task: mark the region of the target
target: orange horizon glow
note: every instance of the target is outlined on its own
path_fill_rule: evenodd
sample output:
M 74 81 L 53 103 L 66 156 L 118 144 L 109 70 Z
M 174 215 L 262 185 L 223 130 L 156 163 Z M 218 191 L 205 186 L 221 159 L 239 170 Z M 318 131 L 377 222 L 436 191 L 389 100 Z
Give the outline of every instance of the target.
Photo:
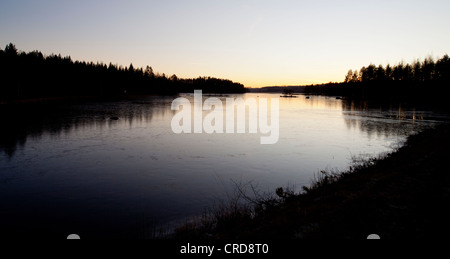
M 239 82 L 250 88 L 270 86 L 319 84 L 331 82 L 343 82 L 349 69 L 359 69 L 372 63 L 376 65 L 396 64 L 402 60 L 408 62 L 429 56 L 440 57 L 450 52 L 450 17 L 448 13 L 450 1 L 439 0 L 421 1 L 400 0 L 396 1 L 381 0 L 376 2 L 351 0 L 335 1 L 328 0 L 312 1 L 281 0 L 277 1 L 232 0 L 228 1 L 182 0 L 161 1 L 135 0 L 131 1 L 101 0 L 58 1 L 4 0 L 0 12 L 0 44 L 2 48 L 11 42 L 19 49 L 26 52 L 38 50 L 45 54 L 54 53 L 69 56 L 74 60 L 111 63 L 129 67 L 131 62 L 135 68 L 152 66 L 155 72 L 164 73 L 168 76 L 175 74 L 180 78 L 215 77 Z

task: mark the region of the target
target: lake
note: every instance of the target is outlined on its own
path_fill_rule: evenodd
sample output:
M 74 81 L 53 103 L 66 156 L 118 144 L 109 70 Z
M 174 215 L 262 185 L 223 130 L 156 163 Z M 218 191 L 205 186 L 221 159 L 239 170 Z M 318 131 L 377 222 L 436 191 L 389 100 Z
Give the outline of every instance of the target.
M 370 106 L 365 103 L 352 102 L 329 97 L 316 97 L 280 98 L 279 120 L 280 136 L 276 145 L 260 145 L 261 134 L 174 134 L 170 123 L 176 113 L 170 109 L 174 97 L 161 97 L 147 96 L 118 101 L 35 107 L 19 110 L 0 108 L 2 119 L 0 143 L 0 226 L 3 239 L 12 232 L 23 236 L 64 238 L 71 233 L 90 238 L 149 238 L 155 226 L 172 226 L 199 215 L 211 206 L 227 200 L 237 184 L 251 184 L 263 193 L 274 192 L 277 187 L 290 186 L 298 191 L 309 183 L 320 170 L 346 170 L 354 159 L 374 157 L 393 150 L 404 142 L 408 136 L 438 123 L 447 115 L 438 113 L 395 106 Z M 240 97 L 245 99 L 278 98 L 279 94 L 253 94 L 214 96 L 220 99 Z M 193 94 L 185 94 L 181 97 L 193 100 Z

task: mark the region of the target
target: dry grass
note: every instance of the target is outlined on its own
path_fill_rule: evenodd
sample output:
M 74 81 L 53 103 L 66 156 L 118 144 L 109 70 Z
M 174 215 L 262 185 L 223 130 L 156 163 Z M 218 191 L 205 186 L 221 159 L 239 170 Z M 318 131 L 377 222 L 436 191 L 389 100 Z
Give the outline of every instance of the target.
M 376 159 L 356 160 L 353 166 L 346 172 L 320 172 L 309 187 L 304 187 L 302 192 L 296 195 L 293 191 L 280 188 L 273 194 L 261 194 L 250 184 L 237 184 L 235 198 L 228 204 L 215 207 L 205 213 L 201 220 L 177 230 L 172 238 L 197 239 L 282 239 L 304 238 L 309 239 L 364 239 L 370 234 L 377 233 L 385 239 L 428 239 L 438 238 L 450 230 L 450 211 L 447 207 L 450 202 L 450 126 L 442 126 L 435 129 L 426 131 L 415 136 L 410 137 L 406 144 L 397 151 Z

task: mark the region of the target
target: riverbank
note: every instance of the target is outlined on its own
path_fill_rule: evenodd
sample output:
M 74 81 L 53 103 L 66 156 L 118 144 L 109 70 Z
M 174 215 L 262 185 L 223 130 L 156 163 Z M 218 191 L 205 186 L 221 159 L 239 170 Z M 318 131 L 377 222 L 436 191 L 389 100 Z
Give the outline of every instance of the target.
M 450 211 L 448 207 L 450 201 L 450 126 L 444 125 L 410 137 L 404 146 L 393 153 L 378 159 L 367 161 L 339 174 L 322 173 L 314 183 L 300 194 L 294 194 L 281 190 L 276 191 L 280 198 L 261 200 L 252 206 L 238 206 L 232 202 L 230 206 L 207 213 L 202 219 L 186 225 L 176 231 L 173 238 L 180 239 L 248 239 L 252 240 L 295 239 L 365 239 L 370 234 L 378 234 L 384 239 L 437 239 L 446 235 L 450 228 Z

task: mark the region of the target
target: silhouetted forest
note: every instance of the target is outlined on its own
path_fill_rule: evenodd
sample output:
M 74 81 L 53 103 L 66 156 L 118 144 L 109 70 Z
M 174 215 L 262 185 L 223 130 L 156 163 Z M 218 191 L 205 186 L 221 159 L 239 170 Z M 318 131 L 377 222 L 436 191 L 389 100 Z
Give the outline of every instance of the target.
M 411 101 L 418 102 L 439 100 L 444 97 L 447 89 L 450 85 L 450 59 L 447 54 L 437 61 L 430 57 L 422 61 L 418 60 L 411 64 L 406 64 L 402 62 L 394 66 L 389 65 L 385 66 L 380 65 L 376 66 L 372 64 L 357 71 L 350 70 L 347 74 L 343 83 L 332 83 L 321 85 L 315 85 L 306 87 L 305 92 L 311 94 L 316 94 L 342 96 L 358 99 L 392 101 Z M 426 98 L 433 98 L 432 100 Z
M 169 77 L 164 74 L 155 73 L 151 67 L 141 68 L 134 68 L 132 64 L 128 67 L 124 67 L 112 64 L 107 65 L 100 63 L 74 61 L 69 57 L 63 57 L 59 55 L 52 55 L 46 56 L 37 50 L 27 53 L 18 51 L 14 44 L 8 44 L 4 50 L 0 49 L 0 100 L 12 100 L 34 98 L 88 96 L 117 96 L 127 94 L 147 94 L 170 95 L 185 92 L 192 92 L 196 89 L 200 89 L 207 93 L 242 93 L 246 91 L 243 85 L 228 80 L 206 77 L 202 77 L 194 79 L 181 79 L 174 75 Z

